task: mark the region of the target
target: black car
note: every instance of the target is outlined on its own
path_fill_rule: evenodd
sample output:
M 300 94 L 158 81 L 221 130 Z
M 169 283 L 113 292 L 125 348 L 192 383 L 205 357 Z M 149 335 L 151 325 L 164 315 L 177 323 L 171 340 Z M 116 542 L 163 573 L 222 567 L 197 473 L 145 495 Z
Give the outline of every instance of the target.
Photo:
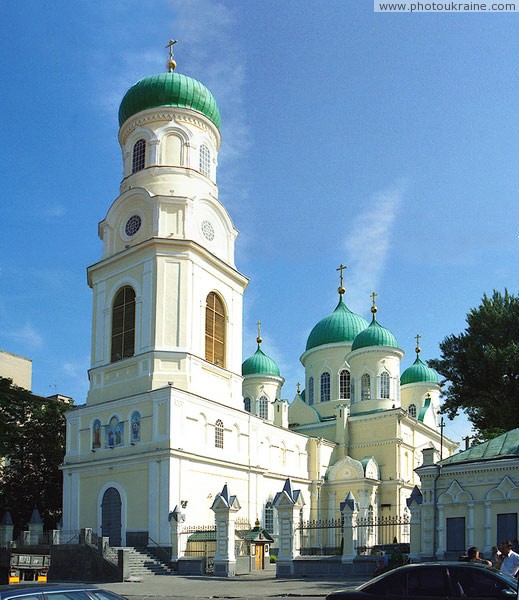
M 354 589 L 334 592 L 327 595 L 327 600 L 372 600 L 392 598 L 404 598 L 409 600 L 426 598 L 430 600 L 470 599 L 481 600 L 485 599 L 516 600 L 518 582 L 513 578 L 503 574 L 492 568 L 478 563 L 449 562 L 433 563 L 409 564 L 385 573 Z
M 0 600 L 127 600 L 122 596 L 96 587 L 92 585 L 60 584 L 30 584 L 4 585 L 0 586 Z

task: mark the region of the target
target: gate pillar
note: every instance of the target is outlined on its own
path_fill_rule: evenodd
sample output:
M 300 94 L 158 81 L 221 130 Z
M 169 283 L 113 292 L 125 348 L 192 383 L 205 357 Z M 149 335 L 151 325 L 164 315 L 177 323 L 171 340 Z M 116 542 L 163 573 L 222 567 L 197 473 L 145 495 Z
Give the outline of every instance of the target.
M 187 536 L 182 534 L 182 530 L 185 519 L 185 514 L 180 510 L 178 506 L 175 506 L 174 510 L 169 514 L 169 518 L 171 537 L 171 563 L 178 561 L 181 556 L 184 556 L 185 548 L 187 544 Z
M 357 503 L 355 498 L 351 491 L 350 491 L 344 501 L 340 505 L 341 513 L 343 517 L 343 552 L 341 562 L 343 563 L 353 563 L 353 559 L 357 556 L 358 529 L 357 525 L 358 511 Z
M 421 510 L 421 506 L 423 502 L 423 498 L 422 494 L 417 486 L 415 486 L 410 496 L 406 501 L 407 506 L 409 509 L 411 514 L 410 525 L 410 559 L 414 562 L 420 562 L 422 554 L 422 531 Z M 432 547 L 430 551 L 432 557 Z
M 214 559 L 214 575 L 230 577 L 235 576 L 236 572 L 235 541 L 235 528 L 236 514 L 241 507 L 236 496 L 230 496 L 228 491 L 227 484 L 225 484 L 221 493 L 217 495 L 211 507 L 215 514 L 216 536 L 216 551 Z
M 298 524 L 300 521 L 300 512 L 305 503 L 300 490 L 292 490 L 292 485 L 289 478 L 287 479 L 282 491 L 276 494 L 273 505 L 277 508 L 279 529 L 279 550 L 276 562 L 276 577 L 289 577 L 294 575 L 294 560 L 300 553 L 301 541 L 299 535 Z

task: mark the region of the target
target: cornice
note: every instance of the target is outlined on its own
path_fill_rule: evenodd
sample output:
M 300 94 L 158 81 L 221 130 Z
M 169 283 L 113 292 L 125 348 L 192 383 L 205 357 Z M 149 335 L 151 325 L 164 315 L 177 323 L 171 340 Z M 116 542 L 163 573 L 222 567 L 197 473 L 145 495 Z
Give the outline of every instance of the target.
M 135 116 L 127 120 L 120 129 L 118 137 L 121 145 L 125 144 L 127 139 L 132 132 L 138 127 L 147 125 L 153 122 L 164 121 L 173 121 L 194 126 L 208 134 L 215 147 L 219 150 L 221 139 L 218 131 L 209 119 L 205 118 L 202 114 L 198 113 L 194 115 L 191 109 L 172 108 L 161 107 L 150 109 L 140 112 Z

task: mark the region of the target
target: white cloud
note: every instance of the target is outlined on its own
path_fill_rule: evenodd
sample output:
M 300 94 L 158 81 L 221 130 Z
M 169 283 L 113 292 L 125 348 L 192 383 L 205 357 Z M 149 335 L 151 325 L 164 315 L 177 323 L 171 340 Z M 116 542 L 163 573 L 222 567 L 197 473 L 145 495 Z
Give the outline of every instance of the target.
M 373 195 L 370 199 L 365 210 L 354 219 L 349 229 L 352 233 L 346 238 L 344 245 L 348 268 L 347 275 L 347 288 L 354 290 L 354 296 L 348 303 L 352 310 L 359 312 L 364 312 L 369 294 L 377 289 L 391 249 L 393 227 L 404 196 L 406 185 L 406 181 L 398 181 L 391 186 Z
M 29 349 L 33 349 L 41 348 L 43 344 L 43 338 L 34 328 L 30 323 L 26 323 L 22 328 L 15 331 L 7 332 L 7 337 L 11 338 L 17 343 Z

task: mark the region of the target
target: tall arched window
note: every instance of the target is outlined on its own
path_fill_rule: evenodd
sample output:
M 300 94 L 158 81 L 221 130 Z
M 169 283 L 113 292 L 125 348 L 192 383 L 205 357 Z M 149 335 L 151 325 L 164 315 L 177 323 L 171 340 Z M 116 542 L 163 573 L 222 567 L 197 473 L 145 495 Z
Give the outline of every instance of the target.
M 216 293 L 212 292 L 207 296 L 206 307 L 205 340 L 205 356 L 208 361 L 222 367 L 225 367 L 225 312 L 223 302 Z
M 264 528 L 268 533 L 273 534 L 274 532 L 274 510 L 272 502 L 266 502 L 264 513 Z
M 408 408 L 408 412 L 411 417 L 416 418 L 417 412 L 416 406 L 415 404 L 411 404 Z
M 224 446 L 224 429 L 223 422 L 219 419 L 218 419 L 215 424 L 215 447 L 219 448 L 223 448 Z
M 144 139 L 139 139 L 134 145 L 133 149 L 132 160 L 132 174 L 141 170 L 145 168 L 146 142 Z
M 245 411 L 249 412 L 250 414 L 251 410 L 251 399 L 248 397 L 247 396 L 244 400 L 244 407 Z
M 263 419 L 268 419 L 268 401 L 267 397 L 263 396 L 261 396 L 259 400 L 259 417 Z
M 314 378 L 310 377 L 308 381 L 308 404 L 313 406 L 314 402 Z
M 341 370 L 339 375 L 339 379 L 340 399 L 350 399 L 351 391 L 351 382 L 350 371 L 346 369 Z
M 200 149 L 199 164 L 200 172 L 207 177 L 210 177 L 211 169 L 211 158 L 209 148 L 205 144 L 201 144 Z
M 371 398 L 371 386 L 370 375 L 368 374 L 363 374 L 361 380 L 361 400 L 370 400 Z
M 129 286 L 125 286 L 119 290 L 115 298 L 112 310 L 111 360 L 112 363 L 127 357 L 133 356 L 135 351 L 135 291 Z
M 321 374 L 320 383 L 320 402 L 326 402 L 330 401 L 330 375 L 327 371 Z
M 390 377 L 388 373 L 384 371 L 380 376 L 380 397 L 384 399 L 390 399 Z

